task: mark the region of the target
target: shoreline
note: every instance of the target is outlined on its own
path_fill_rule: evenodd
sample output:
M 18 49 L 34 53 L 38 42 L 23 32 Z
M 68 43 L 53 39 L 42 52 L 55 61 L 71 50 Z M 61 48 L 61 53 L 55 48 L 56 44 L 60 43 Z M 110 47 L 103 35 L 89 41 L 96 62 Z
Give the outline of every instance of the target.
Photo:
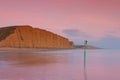
M 72 50 L 77 48 L 62 49 L 48 49 L 36 48 L 0 48 L 0 52 L 4 51 L 7 52 L 11 51 L 9 52 L 13 51 L 11 52 L 16 51 L 20 52 L 27 51 L 27 52 L 34 51 L 49 51 L 62 50 Z
M 47 49 L 37 48 L 0 48 L 0 51 L 7 51 L 5 50 L 10 51 L 8 50 L 12 51 L 10 50 L 16 51 L 20 50 L 25 51 L 29 51 L 33 50 L 37 51 L 35 50 L 44 51 L 48 51 L 61 50 L 77 50 L 78 49 L 83 50 L 83 48 L 66 48 L 62 49 L 64 48 L 60 49 L 55 48 L 57 49 L 52 48 L 54 49 L 50 48 L 52 49 L 45 48 Z M 93 49 L 91 48 L 86 49 L 89 50 L 95 50 L 100 49 L 102 48 Z

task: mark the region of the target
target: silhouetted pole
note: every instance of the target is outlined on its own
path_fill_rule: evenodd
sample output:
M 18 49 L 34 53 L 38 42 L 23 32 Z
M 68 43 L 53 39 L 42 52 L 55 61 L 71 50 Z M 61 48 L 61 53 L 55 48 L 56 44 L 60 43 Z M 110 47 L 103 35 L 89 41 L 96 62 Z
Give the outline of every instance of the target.
M 87 42 L 89 41 L 85 40 L 84 43 L 84 61 L 86 64 L 86 50 Z
M 87 42 L 89 41 L 85 40 L 84 43 L 84 80 L 87 80 L 87 76 L 86 69 L 86 52 Z

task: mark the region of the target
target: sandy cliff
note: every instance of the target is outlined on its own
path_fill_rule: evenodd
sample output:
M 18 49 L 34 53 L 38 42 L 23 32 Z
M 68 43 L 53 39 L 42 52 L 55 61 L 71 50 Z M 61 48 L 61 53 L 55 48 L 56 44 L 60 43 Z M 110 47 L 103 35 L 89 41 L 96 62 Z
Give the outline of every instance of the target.
M 49 48 L 47 49 L 52 48 L 73 48 L 74 46 L 74 45 L 70 43 L 68 39 L 61 36 L 45 30 L 36 28 L 31 28 L 33 27 L 26 25 L 22 25 L 24 26 L 12 26 L 0 28 L 0 47 L 4 47 L 17 48 Z

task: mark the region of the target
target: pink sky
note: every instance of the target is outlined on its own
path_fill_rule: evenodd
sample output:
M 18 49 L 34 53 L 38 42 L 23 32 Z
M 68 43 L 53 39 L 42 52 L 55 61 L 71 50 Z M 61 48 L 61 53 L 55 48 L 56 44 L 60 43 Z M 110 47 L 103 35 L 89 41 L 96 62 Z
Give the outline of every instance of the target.
M 28 24 L 32 26 L 41 28 L 46 29 L 55 33 L 59 34 L 68 38 L 75 41 L 78 40 L 82 40 L 87 39 L 91 41 L 97 41 L 102 39 L 106 37 L 107 36 L 111 36 L 115 37 L 120 38 L 120 0 L 0 0 L 0 25 L 1 27 L 5 26 L 14 25 L 21 25 Z M 71 31 L 70 33 L 77 34 L 78 36 L 71 36 L 70 37 L 69 31 Z M 79 35 L 79 34 L 82 33 L 80 36 Z

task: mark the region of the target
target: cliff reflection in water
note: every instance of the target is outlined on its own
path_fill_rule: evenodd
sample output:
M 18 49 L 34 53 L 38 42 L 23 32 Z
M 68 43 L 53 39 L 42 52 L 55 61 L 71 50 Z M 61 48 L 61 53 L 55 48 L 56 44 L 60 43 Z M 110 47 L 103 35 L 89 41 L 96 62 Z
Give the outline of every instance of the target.
M 29 65 L 27 66 L 32 65 L 37 65 L 44 64 L 55 63 L 62 62 L 66 60 L 65 56 L 61 54 L 56 54 L 52 53 L 54 54 L 44 53 L 0 53 L 0 57 L 1 55 L 0 60 L 1 61 L 6 61 L 7 62 L 8 61 L 10 65 L 26 66 Z
M 83 50 L 75 49 L 77 50 L 64 50 L 48 51 L 30 50 L 14 50 L 7 51 L 9 50 L 4 51 L 0 51 L 0 80 L 120 80 L 120 69 L 119 71 L 120 65 L 120 50 L 87 50 L 87 60 L 85 56 L 84 58 Z

